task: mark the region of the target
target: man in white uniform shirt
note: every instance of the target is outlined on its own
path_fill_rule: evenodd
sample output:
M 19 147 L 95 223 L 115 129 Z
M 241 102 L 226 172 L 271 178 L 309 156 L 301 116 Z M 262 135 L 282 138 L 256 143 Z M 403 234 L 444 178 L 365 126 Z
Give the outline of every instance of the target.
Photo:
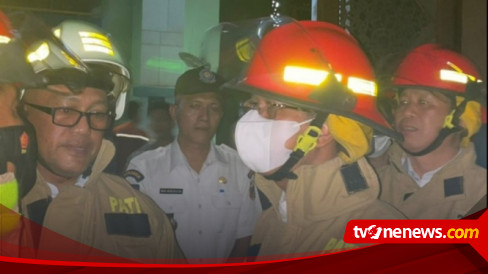
M 212 140 L 223 114 L 219 88 L 223 83 L 223 79 L 206 68 L 200 67 L 186 72 L 178 78 L 175 88 L 175 103 L 170 109 L 171 116 L 178 126 L 179 132 L 177 139 L 169 145 L 139 155 L 130 161 L 125 176 L 134 186 L 154 199 L 158 204 L 172 219 L 178 242 L 190 263 L 215 262 L 224 262 L 231 258 L 235 261 L 245 256 L 256 221 L 261 212 L 260 204 L 248 169 L 240 159 L 236 151 L 225 145 L 215 145 Z

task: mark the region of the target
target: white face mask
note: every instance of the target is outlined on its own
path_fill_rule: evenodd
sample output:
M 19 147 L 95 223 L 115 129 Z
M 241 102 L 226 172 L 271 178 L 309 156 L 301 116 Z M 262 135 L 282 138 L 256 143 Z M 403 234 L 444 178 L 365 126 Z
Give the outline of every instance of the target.
M 375 158 L 380 156 L 384 154 L 386 152 L 389 147 L 391 143 L 391 141 L 390 137 L 382 135 L 374 135 L 373 138 L 373 150 L 367 157 L 371 158 Z
M 249 110 L 237 123 L 235 133 L 235 140 L 238 153 L 244 163 L 251 169 L 259 173 L 265 173 L 283 165 L 289 157 L 292 150 L 286 148 L 285 143 L 300 130 L 300 126 L 311 121 L 312 119 L 302 122 L 288 121 L 267 119 L 260 116 L 257 110 Z

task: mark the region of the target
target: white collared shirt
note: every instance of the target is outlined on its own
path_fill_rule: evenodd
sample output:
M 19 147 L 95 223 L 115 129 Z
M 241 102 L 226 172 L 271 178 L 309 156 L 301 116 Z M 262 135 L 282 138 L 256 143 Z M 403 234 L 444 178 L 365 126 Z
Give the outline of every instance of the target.
M 287 207 L 286 196 L 286 192 L 284 191 L 282 191 L 279 203 L 279 210 L 283 224 L 287 222 Z
M 131 160 L 127 168 L 128 172 L 138 172 L 144 177 L 139 177 L 139 181 L 133 176 L 125 176 L 131 183 L 139 186 L 140 190 L 151 197 L 176 223 L 176 237 L 187 259 L 204 258 L 227 258 L 233 248 L 235 240 L 252 235 L 253 230 L 261 211 L 258 195 L 254 186 L 250 184 L 249 169 L 242 163 L 236 151 L 224 145 L 217 146 L 212 144 L 208 156 L 201 169 L 200 173 L 196 173 L 189 165 L 179 146 L 178 142 L 174 141 L 170 145 L 146 152 L 137 156 Z
M 457 157 L 461 153 L 462 149 L 461 148 L 455 157 L 454 157 L 443 165 L 431 171 L 427 172 L 422 176 L 419 176 L 412 167 L 410 159 L 408 157 L 404 157 L 401 159 L 403 167 L 404 167 L 408 174 L 417 184 L 420 188 L 424 187 L 425 185 L 431 181 L 432 177 L 446 165 Z
M 51 183 L 46 181 L 47 184 L 51 191 L 51 198 L 56 198 L 59 193 L 59 190 L 57 186 Z M 89 176 L 85 177 L 81 176 L 79 176 L 75 184 L 75 186 L 82 188 L 84 187 L 87 182 L 89 178 Z

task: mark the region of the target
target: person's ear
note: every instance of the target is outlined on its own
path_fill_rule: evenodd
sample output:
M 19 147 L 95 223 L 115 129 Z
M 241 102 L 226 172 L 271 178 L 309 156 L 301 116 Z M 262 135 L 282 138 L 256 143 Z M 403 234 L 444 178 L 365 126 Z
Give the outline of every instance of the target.
M 18 104 L 16 109 L 18 114 L 22 117 L 27 118 L 27 117 L 29 113 L 27 106 L 23 103 L 22 102 Z
M 169 107 L 170 118 L 171 117 L 173 123 L 176 124 L 177 111 L 178 106 L 175 104 L 174 104 Z
M 330 143 L 334 141 L 332 134 L 330 132 L 329 128 L 326 123 L 327 122 L 324 122 L 321 129 L 322 133 L 318 139 L 317 142 L 317 147 L 323 147 Z

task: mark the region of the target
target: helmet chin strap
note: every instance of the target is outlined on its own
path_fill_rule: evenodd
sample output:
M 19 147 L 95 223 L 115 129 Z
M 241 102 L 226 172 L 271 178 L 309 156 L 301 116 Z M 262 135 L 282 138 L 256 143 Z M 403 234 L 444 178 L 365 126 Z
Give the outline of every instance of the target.
M 409 155 L 414 156 L 416 157 L 425 155 L 433 151 L 439 147 L 442 143 L 446 137 L 453 133 L 460 132 L 464 130 L 465 129 L 459 126 L 457 126 L 453 128 L 442 128 L 436 139 L 428 146 L 424 149 L 418 152 L 413 152 L 405 148 L 404 146 L 400 145 L 404 151 L 408 153 Z
M 428 146 L 424 149 L 417 152 L 413 152 L 407 149 L 401 145 L 402 149 L 410 155 L 416 157 L 425 155 L 433 151 L 439 147 L 445 139 L 451 134 L 463 131 L 465 129 L 459 125 L 460 116 L 464 113 L 466 105 L 469 100 L 465 99 L 455 108 L 451 112 L 445 119 L 443 127 L 434 141 Z
M 322 131 L 321 130 L 323 124 L 328 117 L 328 113 L 318 113 L 317 115 L 305 132 L 298 137 L 297 143 L 293 151 L 287 161 L 276 171 L 272 174 L 264 176 L 267 180 L 279 181 L 285 179 L 298 179 L 297 175 L 290 171 L 307 153 L 311 151 L 316 147 L 318 138 L 320 137 Z

